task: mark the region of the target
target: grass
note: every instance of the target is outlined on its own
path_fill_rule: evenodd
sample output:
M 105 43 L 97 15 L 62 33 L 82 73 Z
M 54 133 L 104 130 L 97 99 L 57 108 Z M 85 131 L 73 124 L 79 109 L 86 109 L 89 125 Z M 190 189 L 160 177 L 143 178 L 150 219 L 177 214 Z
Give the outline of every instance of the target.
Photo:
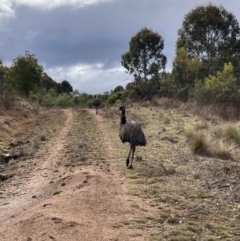
M 238 129 L 234 124 L 228 123 L 226 126 L 224 133 L 224 137 L 225 136 L 227 140 L 232 141 L 238 144 L 240 143 L 240 133 Z
M 225 122 L 215 127 L 215 134 L 216 138 L 221 139 L 221 138 L 226 140 L 226 141 L 238 144 L 240 144 L 240 131 L 238 126 L 237 123 L 231 122 Z
M 128 173 L 126 176 L 127 178 L 132 179 L 138 179 L 139 178 L 137 174 L 135 173 Z
M 225 160 L 234 160 L 232 150 L 236 147 L 232 145 L 240 143 L 240 133 L 238 129 L 237 124 L 229 122 L 227 123 L 222 123 L 218 125 L 213 127 L 209 127 L 209 123 L 204 125 L 208 125 L 207 130 L 202 130 L 205 128 L 200 128 L 198 123 L 194 128 L 190 128 L 185 131 L 186 136 L 189 141 L 191 150 L 196 154 L 203 155 L 211 157 L 215 156 L 216 157 Z
M 60 190 L 58 190 L 54 192 L 53 195 L 57 195 L 61 193 L 63 191 Z
M 112 227 L 117 228 L 115 229 L 123 227 L 123 224 L 119 223 L 115 223 L 117 224 L 112 225 Z
M 195 153 L 201 154 L 206 153 L 208 152 L 209 146 L 207 141 L 207 137 L 206 134 L 200 131 L 195 131 L 190 129 L 186 131 L 186 136 L 190 141 L 191 150 Z
M 144 235 L 141 233 L 131 233 L 130 236 L 133 237 L 140 237 Z
M 161 103 L 153 107 L 148 102 L 147 107 L 129 106 L 127 110 L 127 118 L 136 120 L 140 122 L 144 119 L 143 129 L 148 142 L 147 147 L 137 147 L 136 152 L 136 157 L 133 163 L 134 169 L 130 171 L 126 169 L 122 158 L 125 147 L 120 143 L 117 134 L 116 125 L 119 117 L 108 119 L 108 125 L 109 135 L 114 143 L 116 157 L 119 161 L 131 186 L 128 190 L 128 194 L 144 200 L 146 206 L 156 211 L 146 223 L 142 222 L 128 225 L 129 228 L 142 230 L 151 234 L 149 240 L 174 240 L 178 241 L 191 240 L 230 240 L 237 241 L 240 225 L 229 219 L 233 214 L 232 197 L 240 202 L 240 197 L 229 190 L 229 188 L 240 188 L 240 164 L 233 162 L 240 154 L 237 142 L 230 138 L 226 138 L 225 126 L 225 121 L 215 117 L 196 117 L 184 109 L 162 108 Z M 140 205 L 135 200 L 131 206 L 140 210 Z M 216 225 L 210 229 L 211 220 L 215 220 Z M 141 156 L 143 161 L 138 161 L 137 156 Z M 231 134 L 236 139 L 237 135 Z M 231 238 L 228 233 L 232 233 Z
M 129 189 L 127 193 L 129 195 L 136 196 L 140 196 L 140 189 L 138 187 L 134 187 L 134 188 Z
M 130 170 L 126 169 L 125 160 L 128 151 L 128 147 L 120 142 L 118 135 L 119 116 L 116 114 L 115 107 L 107 109 L 107 113 L 102 113 L 105 128 L 112 145 L 112 157 L 108 158 L 106 146 L 101 144 L 98 137 L 103 135 L 94 119 L 82 110 L 76 110 L 75 120 L 73 124 L 74 133 L 69 140 L 69 159 L 63 165 L 74 171 L 78 166 L 78 158 L 86 157 L 85 161 L 79 163 L 83 165 L 95 165 L 100 168 L 104 161 L 111 161 L 116 164 L 125 176 L 128 189 L 127 193 L 131 207 L 139 218 L 135 220 L 123 221 L 118 224 L 112 224 L 117 228 L 128 228 L 132 234 L 149 234 L 149 240 L 171 240 L 175 241 L 194 240 L 212 240 L 235 241 L 239 240 L 240 223 L 236 221 L 239 215 L 239 209 L 237 205 L 240 201 L 240 194 L 236 191 L 240 189 L 240 165 L 237 161 L 240 153 L 237 135 L 239 123 L 232 123 L 235 129 L 228 131 L 229 123 L 215 117 L 205 117 L 195 116 L 179 105 L 178 106 L 168 103 L 168 107 L 164 106 L 163 102 L 159 101 L 157 105 L 147 104 L 148 108 L 135 104 L 127 107 L 127 116 L 129 120 L 134 119 L 141 123 L 147 139 L 147 147 L 136 147 L 135 159 L 133 163 L 134 169 Z M 80 141 L 85 144 L 76 145 Z M 147 218 L 150 212 L 151 218 Z
M 202 173 L 199 171 L 197 172 L 195 172 L 193 176 L 194 178 L 195 179 L 200 179 L 202 177 Z
M 139 162 L 143 161 L 143 157 L 139 155 L 136 156 L 136 161 L 140 161 Z
M 134 203 L 130 205 L 132 206 L 131 207 L 139 209 L 140 208 L 139 204 L 135 203 Z
M 216 156 L 220 158 L 225 160 L 232 159 L 233 159 L 231 152 L 231 150 L 225 143 L 225 145 L 221 143 L 220 142 L 218 148 L 217 146 L 215 150 Z

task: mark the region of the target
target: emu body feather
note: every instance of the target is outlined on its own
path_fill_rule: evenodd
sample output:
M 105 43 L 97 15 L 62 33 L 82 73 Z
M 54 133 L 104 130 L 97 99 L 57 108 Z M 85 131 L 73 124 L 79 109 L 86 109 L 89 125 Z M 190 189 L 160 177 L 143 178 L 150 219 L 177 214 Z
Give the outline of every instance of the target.
M 127 142 L 130 143 L 130 151 L 126 161 L 126 164 L 128 168 L 132 168 L 132 165 L 136 146 L 145 146 L 146 144 L 146 139 L 141 127 L 137 122 L 133 120 L 129 122 L 126 121 L 125 111 L 125 107 L 123 106 L 118 109 L 122 111 L 120 122 L 120 130 L 119 134 L 120 138 L 123 143 Z M 128 160 L 132 152 L 132 157 L 131 162 Z

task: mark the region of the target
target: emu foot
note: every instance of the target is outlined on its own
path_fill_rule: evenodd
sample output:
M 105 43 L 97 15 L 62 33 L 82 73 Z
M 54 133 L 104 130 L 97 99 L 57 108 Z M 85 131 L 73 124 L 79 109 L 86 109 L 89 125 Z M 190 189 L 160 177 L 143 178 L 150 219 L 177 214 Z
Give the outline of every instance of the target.
M 128 169 L 133 169 L 132 163 L 129 167 L 128 165 Z

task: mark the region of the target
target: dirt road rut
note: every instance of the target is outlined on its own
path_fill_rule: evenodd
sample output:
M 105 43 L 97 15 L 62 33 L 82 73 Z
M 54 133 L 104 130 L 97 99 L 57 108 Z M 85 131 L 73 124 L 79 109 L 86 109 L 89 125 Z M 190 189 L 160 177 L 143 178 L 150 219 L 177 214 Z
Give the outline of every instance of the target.
M 106 128 L 107 124 L 101 115 L 96 116 L 94 110 L 79 110 L 65 109 L 66 121 L 60 132 L 53 138 L 48 143 L 45 150 L 41 150 L 43 154 L 31 161 L 37 164 L 29 176 L 25 179 L 15 177 L 12 183 L 23 183 L 17 185 L 19 191 L 13 195 L 8 197 L 5 204 L 0 206 L 0 240 L 4 241 L 59 240 L 80 241 L 97 240 L 101 241 L 112 240 L 148 240 L 145 234 L 138 235 L 134 234 L 134 230 L 128 228 L 128 221 L 136 218 L 138 214 L 133 210 L 126 194 L 127 187 L 124 176 L 122 175 L 114 158 L 114 152 L 112 144 Z M 78 150 L 85 146 L 90 148 L 85 150 L 84 157 L 80 154 L 76 154 L 73 150 Z M 101 138 L 101 143 L 99 149 L 94 147 L 96 138 Z M 76 165 L 75 159 L 83 161 L 87 160 L 85 164 L 81 165 Z M 7 188 L 13 188 L 10 183 Z

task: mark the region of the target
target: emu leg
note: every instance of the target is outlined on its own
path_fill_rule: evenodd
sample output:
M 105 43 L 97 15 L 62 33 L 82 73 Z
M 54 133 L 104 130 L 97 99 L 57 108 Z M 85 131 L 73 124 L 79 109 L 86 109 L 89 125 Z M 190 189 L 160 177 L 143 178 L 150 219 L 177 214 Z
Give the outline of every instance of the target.
M 132 146 L 132 157 L 130 165 L 129 164 L 128 168 L 131 169 L 133 168 L 132 163 L 133 163 L 134 155 L 136 147 L 134 146 Z
M 126 165 L 128 168 L 129 164 L 129 160 L 131 152 L 133 147 L 131 145 L 130 147 L 130 151 L 126 160 Z

